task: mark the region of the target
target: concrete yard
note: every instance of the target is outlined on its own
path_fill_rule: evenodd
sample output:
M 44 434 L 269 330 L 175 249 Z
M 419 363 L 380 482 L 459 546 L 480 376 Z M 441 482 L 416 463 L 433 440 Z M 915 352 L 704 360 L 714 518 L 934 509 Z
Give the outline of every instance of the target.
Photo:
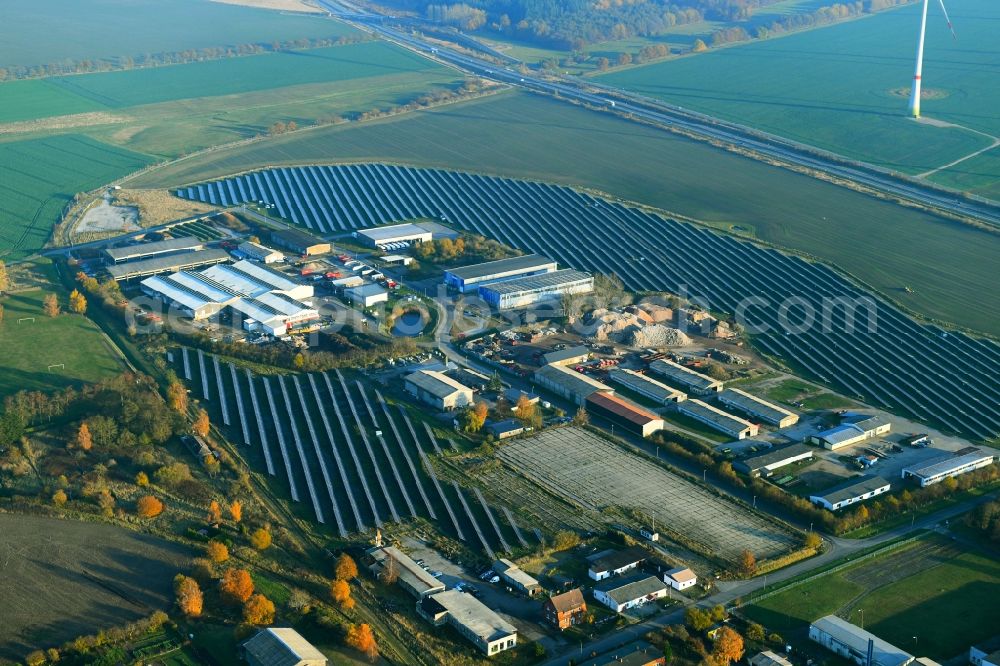
M 567 427 L 545 431 L 534 437 L 516 440 L 499 448 L 499 456 L 507 464 L 555 494 L 594 511 L 613 506 L 636 509 L 655 520 L 657 526 L 679 535 L 688 543 L 703 552 L 731 562 L 736 560 L 743 549 L 749 548 L 758 559 L 774 558 L 792 549 L 797 543 L 797 536 L 768 519 L 680 477 L 651 462 L 583 429 Z

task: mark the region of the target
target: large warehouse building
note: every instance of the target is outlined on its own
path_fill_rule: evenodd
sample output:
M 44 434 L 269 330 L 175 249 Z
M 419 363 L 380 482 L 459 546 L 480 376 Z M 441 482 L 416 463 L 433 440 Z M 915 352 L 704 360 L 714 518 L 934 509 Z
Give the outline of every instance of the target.
M 170 238 L 159 241 L 129 245 L 124 247 L 118 247 L 108 248 L 104 250 L 105 259 L 108 264 L 115 264 L 136 261 L 173 254 L 204 249 L 204 242 L 194 237 L 181 237 L 177 238 Z
M 462 591 L 452 589 L 427 596 L 417 603 L 417 612 L 435 626 L 449 624 L 486 655 L 490 656 L 515 647 L 517 642 L 517 629 L 473 596 Z
M 535 254 L 531 254 L 456 268 L 445 271 L 444 277 L 446 285 L 464 293 L 475 291 L 483 285 L 504 280 L 543 274 L 557 270 L 557 262 L 543 256 Z
M 278 246 L 304 256 L 309 256 L 329 253 L 331 249 L 331 244 L 295 228 L 288 228 L 270 232 L 271 243 Z
M 570 294 L 591 293 L 594 288 L 594 279 L 591 274 L 571 269 L 563 269 L 536 276 L 525 277 L 492 283 L 478 287 L 478 296 L 496 310 L 506 310 L 527 307 L 546 302 L 557 301 L 564 295 Z
M 444 591 L 447 586 L 417 564 L 410 556 L 393 546 L 371 548 L 367 553 L 372 559 L 371 570 L 376 576 L 380 577 L 390 570 L 395 574 L 398 584 L 418 600 L 426 596 Z
M 654 413 L 613 393 L 601 392 L 596 392 L 586 397 L 586 407 L 592 414 L 606 419 L 632 433 L 643 437 L 647 437 L 664 428 L 664 420 Z
M 903 468 L 901 472 L 901 479 L 913 478 L 917 480 L 922 488 L 953 477 L 991 465 L 996 461 L 996 456 L 991 452 L 987 452 L 975 447 L 968 447 L 956 452 L 944 454 L 933 459 L 914 466 Z
M 663 405 L 681 402 L 687 399 L 687 395 L 683 392 L 666 385 L 644 374 L 627 369 L 612 369 L 609 375 L 611 380 L 640 395 Z
M 814 450 L 803 444 L 794 444 L 778 449 L 774 449 L 762 454 L 748 457 L 733 463 L 736 469 L 752 477 L 769 476 L 777 469 L 794 463 L 812 459 Z
M 740 440 L 755 436 L 759 433 L 759 427 L 755 424 L 735 416 L 697 399 L 693 399 L 679 403 L 678 409 L 680 413 L 695 419 L 722 433 Z
M 798 422 L 799 416 L 791 411 L 736 388 L 729 388 L 722 391 L 719 396 L 719 400 L 722 404 L 749 415 L 758 418 L 764 422 L 779 428 L 790 427 Z
M 420 243 L 432 240 L 432 232 L 420 225 L 411 223 L 406 223 L 397 225 L 381 226 L 357 231 L 357 238 L 370 247 L 382 248 L 388 245 L 398 243 Z
M 667 359 L 659 359 L 652 362 L 649 367 L 651 371 L 664 377 L 668 382 L 681 386 L 691 393 L 704 395 L 722 391 L 723 383 Z
M 861 666 L 906 666 L 915 660 L 913 656 L 870 633 L 834 615 L 828 615 L 813 622 L 809 629 L 809 638 L 836 654 Z
M 878 415 L 855 414 L 845 414 L 840 425 L 810 436 L 810 442 L 831 450 L 835 450 L 861 443 L 877 436 L 890 432 L 892 423 Z
M 614 389 L 593 378 L 560 365 L 545 365 L 535 372 L 534 379 L 537 384 L 583 407 L 588 396 L 596 392 L 603 391 L 613 393 Z
M 809 496 L 810 501 L 833 511 L 849 505 L 863 501 L 890 491 L 890 482 L 881 477 L 873 475 L 867 475 L 857 478 L 851 479 L 820 494 Z
M 438 409 L 451 410 L 467 406 L 473 402 L 473 390 L 440 372 L 427 370 L 420 370 L 405 376 L 405 389 L 420 400 Z
M 258 331 L 269 335 L 280 336 L 314 324 L 319 318 L 319 313 L 302 300 L 313 296 L 313 286 L 299 284 L 274 270 L 250 261 L 241 261 L 231 265 L 217 264 L 199 272 L 179 271 L 167 276 L 153 276 L 142 281 L 141 286 L 144 293 L 171 305 L 196 320 L 208 318 L 227 308 L 238 314 L 244 328 L 249 331 Z
M 209 249 L 187 251 L 176 253 L 157 255 L 146 258 L 107 266 L 106 270 L 115 281 L 126 280 L 182 270 L 188 270 L 214 264 L 226 262 L 230 260 L 228 253 L 221 249 L 211 248 Z

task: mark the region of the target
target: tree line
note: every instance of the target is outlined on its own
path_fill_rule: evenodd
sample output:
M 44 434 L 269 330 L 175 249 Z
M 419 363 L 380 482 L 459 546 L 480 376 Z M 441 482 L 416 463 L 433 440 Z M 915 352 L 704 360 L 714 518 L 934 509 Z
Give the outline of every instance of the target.
M 392 0 L 392 6 L 418 13 L 431 20 L 467 31 L 484 31 L 561 50 L 579 50 L 589 44 L 660 35 L 675 26 L 707 21 L 738 23 L 750 20 L 756 10 L 775 4 L 778 0 L 654 0 L 643 2 L 615 2 L 608 0 L 510 0 L 501 3 L 484 0 L 467 0 L 457 3 L 443 3 L 426 0 Z M 764 38 L 771 34 L 818 25 L 903 4 L 912 0 L 858 0 L 822 7 L 804 14 L 791 14 L 755 30 L 753 37 Z M 743 26 L 729 26 L 710 35 L 709 41 L 716 45 L 749 39 L 752 35 Z
M 65 75 L 138 69 L 278 52 L 352 44 L 372 40 L 371 36 L 364 34 L 321 38 L 304 38 L 280 41 L 247 43 L 227 46 L 214 46 L 174 51 L 102 58 L 67 59 L 52 63 L 29 65 L 11 65 L 0 68 L 0 81 L 40 78 Z

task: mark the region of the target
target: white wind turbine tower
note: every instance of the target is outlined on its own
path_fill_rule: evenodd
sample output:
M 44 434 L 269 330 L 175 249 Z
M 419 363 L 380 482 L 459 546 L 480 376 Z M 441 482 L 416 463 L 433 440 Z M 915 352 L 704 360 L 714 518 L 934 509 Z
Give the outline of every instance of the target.
M 911 92 L 911 96 L 909 106 L 909 115 L 915 118 L 920 118 L 921 83 L 924 45 L 925 40 L 926 24 L 929 0 L 923 0 L 922 14 L 916 60 L 915 72 Z M 946 10 L 943 0 L 939 0 L 940 5 L 953 39 L 956 37 L 952 24 Z

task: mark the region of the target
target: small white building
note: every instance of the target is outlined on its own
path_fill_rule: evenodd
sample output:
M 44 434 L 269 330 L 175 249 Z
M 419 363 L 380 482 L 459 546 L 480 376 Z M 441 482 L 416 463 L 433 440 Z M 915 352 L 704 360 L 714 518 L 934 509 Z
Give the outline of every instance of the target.
M 634 576 L 621 579 L 612 579 L 596 585 L 593 590 L 593 595 L 595 599 L 617 613 L 623 612 L 628 609 L 644 605 L 649 602 L 665 597 L 667 593 L 666 583 L 655 577 L 640 573 Z
M 640 547 L 634 547 L 619 551 L 607 551 L 591 557 L 587 575 L 593 580 L 600 581 L 626 572 L 637 568 L 649 555 Z
M 820 494 L 812 495 L 808 498 L 813 503 L 834 511 L 846 506 L 860 502 L 890 491 L 890 482 L 881 477 L 873 475 L 868 475 L 849 480 L 845 483 L 834 487 Z
M 237 249 L 249 259 L 266 264 L 276 263 L 284 260 L 284 253 L 264 246 L 258 243 L 250 241 L 245 241 L 239 245 Z
M 674 589 L 681 591 L 694 586 L 697 582 L 697 576 L 690 568 L 684 567 L 679 567 L 664 572 L 663 577 L 664 582 Z
M 426 370 L 420 370 L 405 377 L 405 390 L 424 402 L 438 409 L 451 410 L 467 406 L 473 403 L 473 390 L 441 372 Z
M 351 302 L 356 305 L 366 308 L 382 302 L 388 302 L 388 291 L 380 285 L 374 284 L 364 284 L 359 286 L 344 289 L 344 296 Z

